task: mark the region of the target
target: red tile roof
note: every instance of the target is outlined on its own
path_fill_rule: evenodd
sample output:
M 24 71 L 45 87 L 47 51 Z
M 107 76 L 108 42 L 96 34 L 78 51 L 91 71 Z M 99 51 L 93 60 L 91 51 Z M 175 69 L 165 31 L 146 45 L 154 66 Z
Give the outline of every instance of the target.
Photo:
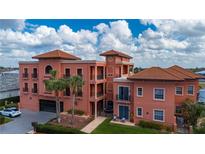
M 132 57 L 122 52 L 114 50 L 110 50 L 105 52 L 104 52 L 99 55 L 102 56 L 117 56 L 124 57 L 130 59 L 132 59 Z
M 48 52 L 38 55 L 37 55 L 31 58 L 38 59 L 60 59 L 75 60 L 80 60 L 82 59 L 78 57 L 68 53 L 61 50 L 55 50 Z
M 204 77 L 200 75 L 195 74 L 190 71 L 176 65 L 168 68 L 152 67 L 144 70 L 128 77 L 128 79 L 133 80 L 158 80 L 175 81 L 182 81 L 188 79 L 194 79 L 205 78 L 205 77 Z

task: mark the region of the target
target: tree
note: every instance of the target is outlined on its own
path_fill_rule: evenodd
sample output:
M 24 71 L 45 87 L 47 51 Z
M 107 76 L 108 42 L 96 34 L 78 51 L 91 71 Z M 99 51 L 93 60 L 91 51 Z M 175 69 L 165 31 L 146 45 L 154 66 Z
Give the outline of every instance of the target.
M 70 88 L 73 99 L 72 102 L 72 117 L 71 124 L 73 125 L 74 116 L 75 106 L 76 96 L 77 94 L 84 84 L 84 80 L 83 82 L 82 77 L 78 76 L 71 76 L 73 77 L 69 77 L 67 80 L 68 86 Z
M 60 92 L 64 91 L 66 89 L 67 85 L 67 83 L 65 79 L 63 78 L 59 78 L 61 79 L 56 78 L 57 72 L 56 70 L 51 70 L 49 73 L 51 74 L 51 78 L 48 80 L 43 81 L 45 82 L 45 86 L 47 91 L 54 92 L 55 94 L 56 104 L 56 108 L 57 120 L 59 124 L 61 120 L 60 117 Z
M 187 99 L 182 103 L 181 110 L 182 116 L 184 119 L 185 125 L 186 123 L 189 127 L 191 125 L 195 127 L 197 123 L 198 118 L 200 117 L 205 109 L 204 106 L 193 102 L 192 100 L 188 99 Z

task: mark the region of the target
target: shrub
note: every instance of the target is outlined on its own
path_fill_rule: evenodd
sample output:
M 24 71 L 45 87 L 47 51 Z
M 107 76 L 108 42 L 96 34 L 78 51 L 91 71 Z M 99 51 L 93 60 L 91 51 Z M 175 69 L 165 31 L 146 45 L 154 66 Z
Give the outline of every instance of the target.
M 154 122 L 149 121 L 145 121 L 141 120 L 142 121 L 139 121 L 138 125 L 144 128 L 148 128 L 160 130 L 172 131 L 172 128 L 162 124 Z
M 195 134 L 205 134 L 205 127 L 200 127 L 202 128 L 194 128 L 193 131 Z
M 11 104 L 7 104 L 6 103 L 5 108 L 15 107 L 18 108 L 18 104 L 16 103 L 9 103 Z
M 66 127 L 66 128 L 61 126 L 49 124 L 37 124 L 36 127 L 36 131 L 40 133 L 51 134 L 85 134 L 85 133 L 79 130 L 74 128 L 70 128 Z
M 5 121 L 5 117 L 0 115 L 0 126 L 2 123 L 3 125 Z
M 84 115 L 84 111 L 79 110 L 75 109 L 74 112 L 74 114 L 79 115 Z M 72 109 L 71 109 L 67 111 L 69 114 L 72 114 Z
M 6 101 L 7 102 L 19 103 L 20 99 L 19 96 L 15 96 L 17 97 L 12 97 L 4 99 L 1 99 L 0 102 L 0 106 L 4 106 Z

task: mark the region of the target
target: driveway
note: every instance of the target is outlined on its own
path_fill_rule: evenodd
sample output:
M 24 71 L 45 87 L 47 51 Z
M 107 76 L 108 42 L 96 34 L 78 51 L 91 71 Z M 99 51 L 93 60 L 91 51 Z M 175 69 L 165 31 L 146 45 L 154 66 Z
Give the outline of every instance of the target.
M 10 122 L 3 125 L 0 125 L 0 134 L 24 134 L 31 130 L 32 130 L 31 122 L 35 121 L 39 123 L 45 123 L 51 119 L 56 117 L 56 115 L 55 113 L 45 112 L 34 112 L 24 109 L 21 110 L 22 114 L 20 117 L 13 118 L 13 121 Z

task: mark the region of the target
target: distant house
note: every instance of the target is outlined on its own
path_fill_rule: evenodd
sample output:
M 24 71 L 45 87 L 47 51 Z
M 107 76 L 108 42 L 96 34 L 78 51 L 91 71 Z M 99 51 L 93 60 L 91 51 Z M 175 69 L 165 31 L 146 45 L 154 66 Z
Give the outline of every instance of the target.
M 19 71 L 17 70 L 13 71 L 4 72 L 0 73 L 0 100 L 12 97 L 19 96 Z

